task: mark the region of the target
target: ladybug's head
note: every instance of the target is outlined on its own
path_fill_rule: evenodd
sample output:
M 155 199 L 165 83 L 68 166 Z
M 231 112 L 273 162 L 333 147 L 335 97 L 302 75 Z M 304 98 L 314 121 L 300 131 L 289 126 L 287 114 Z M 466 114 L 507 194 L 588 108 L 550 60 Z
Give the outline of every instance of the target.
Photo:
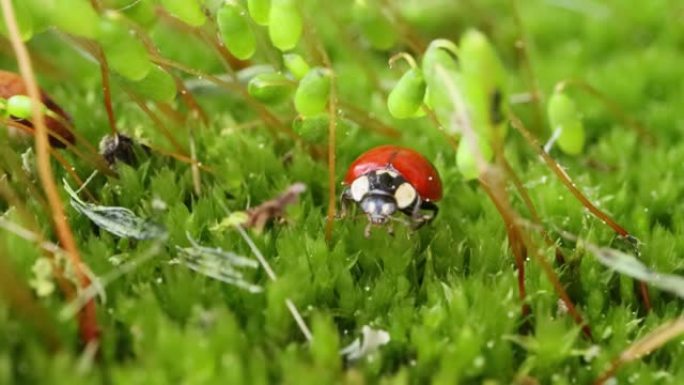
M 380 190 L 366 194 L 359 204 L 362 209 L 367 215 L 371 223 L 375 225 L 382 225 L 388 222 L 389 218 L 397 209 L 396 201 L 393 195 Z
M 357 202 L 360 207 L 367 215 L 372 225 L 382 225 L 388 222 L 391 216 L 397 211 L 406 209 L 415 203 L 418 198 L 416 191 L 399 173 L 392 169 L 381 169 L 372 171 L 360 176 L 352 182 L 349 191 L 349 195 L 351 199 Z

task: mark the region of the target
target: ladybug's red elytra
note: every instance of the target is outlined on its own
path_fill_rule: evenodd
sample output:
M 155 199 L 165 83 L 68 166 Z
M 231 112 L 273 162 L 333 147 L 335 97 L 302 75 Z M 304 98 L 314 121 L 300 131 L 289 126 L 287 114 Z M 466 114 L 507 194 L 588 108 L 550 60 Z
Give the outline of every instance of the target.
M 438 208 L 434 203 L 442 198 L 442 184 L 439 174 L 432 164 L 421 154 L 411 149 L 392 145 L 383 145 L 369 150 L 357 158 L 350 166 L 343 182 L 347 186 L 342 195 L 342 212 L 345 213 L 350 202 L 355 202 L 367 215 L 369 222 L 365 232 L 368 237 L 372 225 L 385 225 L 397 210 L 409 216 L 413 228 L 417 228 L 430 221 L 438 214 Z

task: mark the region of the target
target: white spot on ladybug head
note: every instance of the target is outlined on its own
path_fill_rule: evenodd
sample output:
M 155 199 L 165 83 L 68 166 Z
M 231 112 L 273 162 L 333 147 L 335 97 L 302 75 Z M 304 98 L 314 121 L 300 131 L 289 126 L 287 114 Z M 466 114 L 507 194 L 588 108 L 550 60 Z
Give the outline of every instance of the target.
M 378 175 L 388 174 L 390 177 L 395 178 L 399 175 L 398 173 L 389 169 L 380 169 L 375 172 L 377 176 Z
M 365 176 L 360 176 L 359 178 L 355 179 L 351 185 L 351 194 L 354 201 L 360 202 L 363 198 L 368 192 L 370 187 L 369 179 Z
M 415 200 L 417 196 L 416 190 L 408 183 L 402 183 L 396 190 L 394 194 L 394 198 L 395 198 L 398 208 L 403 209 L 411 205 Z

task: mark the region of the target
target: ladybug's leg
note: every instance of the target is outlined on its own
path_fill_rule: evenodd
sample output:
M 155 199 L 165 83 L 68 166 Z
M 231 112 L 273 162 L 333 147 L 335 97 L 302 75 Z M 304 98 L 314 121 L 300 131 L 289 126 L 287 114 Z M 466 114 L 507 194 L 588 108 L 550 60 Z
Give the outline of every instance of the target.
M 432 202 L 428 201 L 424 201 L 418 198 L 415 203 L 410 214 L 413 229 L 417 229 L 430 222 L 435 218 L 439 210 L 437 206 Z M 429 215 L 422 212 L 427 211 L 431 212 Z
M 364 230 L 364 234 L 365 238 L 370 238 L 371 235 L 372 223 L 369 218 L 369 220 Z
M 395 235 L 394 230 L 393 224 L 392 223 L 388 223 L 386 226 L 387 232 L 390 236 L 394 236 Z
M 430 201 L 423 201 L 421 205 L 421 210 L 426 211 L 430 211 L 431 215 L 426 220 L 428 223 L 432 221 L 437 215 L 439 211 L 439 209 L 437 205 Z
M 342 218 L 346 217 L 347 214 L 354 202 L 349 188 L 345 188 L 342 193 L 340 197 L 340 210 L 338 214 L 338 218 Z

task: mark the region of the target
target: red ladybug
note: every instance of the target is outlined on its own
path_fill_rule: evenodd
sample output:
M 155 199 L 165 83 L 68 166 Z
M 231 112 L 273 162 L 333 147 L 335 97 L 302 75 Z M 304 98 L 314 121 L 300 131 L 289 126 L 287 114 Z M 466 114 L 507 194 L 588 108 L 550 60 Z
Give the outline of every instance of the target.
M 442 198 L 442 184 L 439 174 L 432 164 L 419 153 L 411 149 L 389 145 L 384 145 L 371 149 L 360 156 L 350 165 L 343 183 L 348 186 L 342 194 L 342 208 L 343 214 L 351 201 L 356 202 L 366 214 L 370 222 L 366 230 L 366 235 L 369 235 L 371 225 L 384 225 L 396 211 L 400 211 L 409 216 L 413 228 L 417 228 L 430 221 L 438 214 L 438 208 L 434 203 Z M 430 214 L 422 213 L 429 210 Z

